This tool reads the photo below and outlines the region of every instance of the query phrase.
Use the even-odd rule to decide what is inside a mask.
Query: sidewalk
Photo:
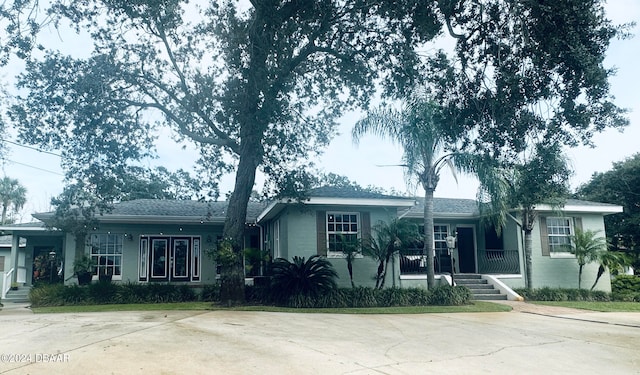
[[[640,313],[624,312],[600,312],[556,306],[552,306],[516,301],[491,301],[493,302],[508,305],[513,308],[512,312],[517,313],[523,313],[566,319],[585,321],[598,323],[619,325],[640,328]]]
[[[30,308],[30,303],[17,303],[4,301],[2,302],[3,306],[0,309],[0,315],[4,315],[27,314],[33,314],[33,312]]]

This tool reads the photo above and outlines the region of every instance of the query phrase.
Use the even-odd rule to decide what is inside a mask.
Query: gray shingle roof
[[[306,193],[310,197],[346,198],[367,199],[413,199],[411,198],[394,196],[377,193],[365,190],[361,190],[349,187],[322,186],[317,188],[311,189]]]
[[[440,198],[434,198],[434,214],[436,217],[441,216],[475,216],[479,215],[477,201],[470,199]],[[424,198],[422,197],[416,199],[416,205],[410,208],[407,216],[412,217],[422,217],[424,212]]]
[[[166,217],[198,217],[204,220],[222,220],[226,217],[228,202],[224,201],[218,202],[188,201],[143,199],[135,200],[116,203],[112,211],[104,216],[143,216]],[[265,207],[264,203],[253,202],[249,202],[247,213],[247,221],[253,221]]]

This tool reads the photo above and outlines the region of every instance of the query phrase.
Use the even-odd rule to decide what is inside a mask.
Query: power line
[[[5,158],[4,160],[8,162],[24,166],[42,171],[58,175],[63,176],[65,176],[63,174],[53,171],[45,169],[31,165],[19,162],[9,159]]]
[[[12,141],[4,139],[1,139],[2,142],[5,142],[10,143],[17,146],[33,150],[43,153],[44,153],[58,157],[61,157],[61,155],[48,151],[39,149],[35,147],[25,145]]]

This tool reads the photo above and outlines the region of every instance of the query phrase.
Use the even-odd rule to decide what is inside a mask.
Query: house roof
[[[140,199],[115,203],[112,210],[97,217],[100,222],[138,223],[142,222],[149,223],[224,223],[226,216],[228,201],[212,202],[181,200]],[[247,213],[247,222],[253,222],[264,207],[264,203],[249,202]],[[53,217],[53,212],[33,214],[36,218],[45,222]]]
[[[439,218],[477,217],[479,214],[477,201],[470,199],[440,198],[434,198],[433,207],[434,217]],[[416,198],[416,205],[399,214],[400,217],[415,218],[423,218],[424,214],[424,197]]]
[[[181,201],[173,200],[140,199],[116,203],[111,212],[99,216],[98,220],[102,222],[135,223],[224,223],[227,212],[228,202]],[[323,187],[308,191],[307,198],[298,203],[306,205],[348,205],[366,207],[389,207],[397,209],[400,217],[415,218],[422,218],[424,210],[424,198],[413,198],[393,196],[349,188]],[[479,214],[477,201],[470,199],[434,198],[434,218],[476,218]],[[260,222],[274,217],[285,207],[296,202],[291,199],[274,201],[269,204],[249,201],[246,219],[247,223]],[[571,199],[568,199],[561,211],[609,214],[622,212],[622,207],[617,205]],[[17,231],[44,231],[48,230],[43,223],[52,219],[53,212],[32,215],[43,222],[8,225],[0,228],[0,234],[4,233],[8,234]],[[546,205],[541,205],[536,208],[540,211],[557,211],[557,208]]]
[[[612,204],[589,201],[574,199],[567,199],[565,203],[561,208],[562,211],[569,212],[599,213],[607,215],[607,214],[611,214],[623,212],[623,207],[618,205]],[[542,211],[557,211],[558,209],[550,205],[538,205],[535,210]]]
[[[366,190],[349,187],[321,186],[317,188],[311,189],[305,194],[309,197],[322,197],[343,198],[366,199],[407,199],[406,197],[402,197],[387,195]]]
[[[325,186],[308,190],[306,199],[281,199],[270,203],[257,218],[257,222],[270,219],[274,217],[285,207],[290,204],[295,203],[306,205],[323,205],[336,206],[345,205],[367,207],[380,207],[405,208],[415,206],[415,199],[411,197],[401,197],[382,194],[359,189],[351,187],[338,187]]]

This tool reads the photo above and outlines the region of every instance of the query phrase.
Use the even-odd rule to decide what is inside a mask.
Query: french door
[[[143,237],[140,242],[141,246],[140,265],[140,281],[147,280],[148,274],[148,281],[170,282],[171,281],[197,281],[199,278],[199,255],[200,239],[192,237]]]

